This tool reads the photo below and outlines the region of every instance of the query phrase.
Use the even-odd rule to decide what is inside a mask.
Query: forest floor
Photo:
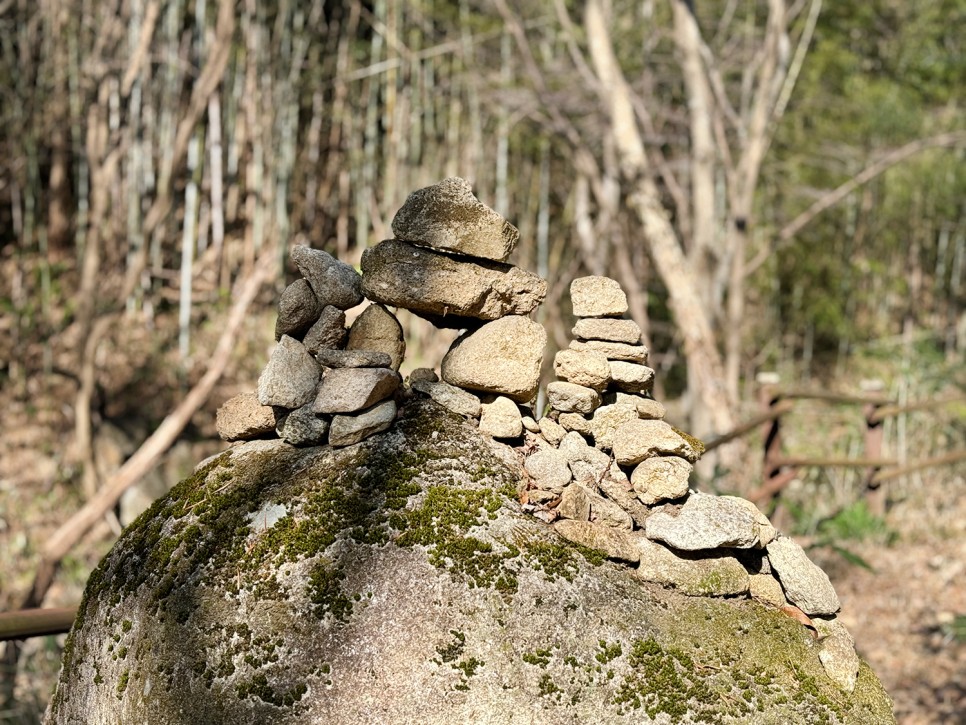
[[[961,467],[935,470],[928,477],[902,484],[886,518],[887,536],[880,533],[849,543],[848,550],[869,565],[865,569],[825,546],[809,552],[829,574],[844,606],[841,617],[856,639],[858,652],[873,668],[894,700],[901,725],[966,724],[966,636],[956,630],[966,612],[966,478]],[[0,610],[14,609],[29,586],[42,544],[79,504],[75,467],[67,444],[72,434],[73,381],[50,375],[0,389],[0,516]],[[224,446],[213,437],[214,410],[226,399],[251,383],[265,358],[260,348],[266,342],[259,333],[249,335],[250,353],[238,357],[249,362],[231,371],[187,431],[193,442],[185,443],[162,466],[166,478],[174,481],[189,472],[192,463]],[[15,703],[0,713],[0,723],[38,723],[57,677],[64,636],[28,639],[21,657]],[[108,523],[101,523],[65,561],[44,605],[69,606],[79,602],[87,575],[116,539]],[[200,347],[210,346],[210,338],[197,341]]]

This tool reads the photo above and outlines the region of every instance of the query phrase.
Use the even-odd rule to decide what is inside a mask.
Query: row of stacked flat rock
[[[649,396],[655,377],[637,324],[626,318],[627,298],[616,281],[603,277],[583,277],[571,284],[575,340],[554,358],[555,381],[546,388],[550,411],[537,421],[532,413],[547,337],[543,327],[526,317],[544,300],[547,282],[505,261],[520,236],[515,227],[476,199],[466,181],[454,178],[411,194],[392,222],[393,238],[363,252],[361,274],[321,251],[296,246],[291,257],[303,277],[287,287],[280,298],[275,350],[258,383],[258,393],[236,396],[218,411],[218,432],[230,441],[276,434],[293,445],[350,445],[389,427],[404,395],[426,395],[477,424],[482,432],[518,447],[525,455],[524,466],[529,478],[523,497],[523,508],[550,525],[566,539],[604,552],[610,559],[629,565],[635,576],[697,596],[751,596],[796,616],[822,638],[821,659],[830,677],[849,692],[854,688],[859,664],[850,634],[834,617],[841,606],[828,578],[791,539],[780,536],[753,503],[736,497],[706,495],[689,490],[689,478],[702,444],[664,422],[664,407]],[[397,372],[405,351],[402,328],[386,306],[409,309],[438,326],[464,329],[443,358],[440,370],[415,369],[404,386]],[[344,312],[365,298],[372,302],[346,330]]]

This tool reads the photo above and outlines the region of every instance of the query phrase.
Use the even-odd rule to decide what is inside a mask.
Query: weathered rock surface
[[[632,393],[640,393],[649,391],[653,385],[655,375],[654,370],[646,366],[623,361],[609,361],[610,374],[614,387],[622,391]]]
[[[450,384],[479,391],[505,395],[518,402],[527,402],[536,394],[547,335],[542,325],[520,316],[508,316],[486,324],[474,331],[465,333],[455,341],[441,362],[441,378]]]
[[[389,355],[391,359],[390,367],[394,370],[398,370],[404,358],[406,348],[402,328],[396,317],[381,305],[369,305],[350,326],[346,350],[383,352]]]
[[[271,433],[275,428],[275,417],[273,409],[269,406],[263,406],[255,393],[242,393],[228,400],[216,412],[216,429],[222,439],[228,441],[247,440]]]
[[[638,415],[635,407],[625,404],[614,404],[600,407],[595,410],[591,423],[593,435],[596,445],[604,450],[611,450],[614,444],[615,437],[619,428],[627,422],[638,420]]]
[[[569,348],[576,351],[593,351],[602,353],[608,360],[625,361],[640,364],[647,364],[649,352],[648,347],[641,345],[631,345],[620,343],[595,340],[582,341],[574,340],[569,344]]]
[[[661,420],[665,417],[666,411],[664,405],[653,399],[644,397],[637,395],[618,391],[613,393],[609,392],[603,396],[603,400],[604,404],[609,405],[617,404],[633,407],[637,410],[638,417],[645,419]]]
[[[546,441],[552,445],[558,445],[565,435],[567,431],[557,422],[547,417],[542,417],[538,422],[541,434]]]
[[[608,318],[584,318],[577,321],[571,333],[580,340],[598,340],[622,343],[633,345],[639,345],[641,340],[641,329],[634,320],[627,320]]]
[[[692,493],[678,510],[673,513],[658,510],[648,518],[646,529],[648,539],[661,541],[675,549],[687,551],[709,550],[719,548],[750,548],[759,545],[759,522],[754,514],[735,497]]]
[[[556,449],[548,448],[539,450],[528,456],[525,462],[525,470],[532,477],[539,488],[560,493],[567,484],[573,479],[566,456]]]
[[[313,404],[308,404],[291,412],[281,420],[276,429],[279,436],[285,442],[295,446],[316,445],[324,443],[329,426],[329,422],[317,416],[312,409]]]
[[[561,381],[556,381],[548,384],[547,389],[548,402],[553,409],[563,412],[591,413],[595,409],[601,405],[601,397],[595,389],[573,383]]]
[[[278,315],[275,328],[275,339],[279,340],[282,335],[289,335],[297,339],[301,339],[306,331],[318,320],[323,308],[318,301],[309,284],[305,279],[298,279],[283,290],[278,303]]]
[[[734,556],[674,552],[660,544],[639,535],[634,538],[639,550],[640,562],[635,574],[643,580],[673,587],[688,595],[697,596],[732,596],[749,592],[749,576],[742,564]]]
[[[362,302],[361,276],[349,265],[336,259],[322,250],[315,249],[302,245],[297,245],[292,249],[291,258],[310,286],[321,306],[332,305],[344,311]]]
[[[505,260],[519,240],[519,231],[503,217],[477,199],[467,181],[458,177],[450,177],[436,184],[411,193],[392,221],[392,230],[397,239],[415,242],[451,252],[500,261]]]
[[[322,310],[318,319],[306,333],[302,341],[308,351],[315,354],[324,349],[339,349],[344,346],[348,332],[345,326],[346,317],[344,312],[335,306],[327,305]]]
[[[830,722],[878,725],[894,722],[889,699],[866,664],[860,665],[854,691],[848,695],[826,676],[816,644],[791,617],[752,601],[689,596],[636,580],[626,566],[604,562],[595,552],[571,546],[518,508],[512,494],[521,475],[460,419],[429,402],[410,405],[392,430],[346,448],[293,448],[280,441],[259,441],[235,446],[183,482],[128,529],[92,575],[65,653],[64,667],[45,722],[68,725],[227,723],[233,724],[335,722],[345,725],[388,723],[641,724],[716,721],[726,725]]]
[[[850,693],[854,690],[861,665],[861,662],[856,652],[854,639],[843,624],[834,618],[814,617],[813,622],[822,641],[819,657],[829,677],[839,685],[845,692]]]
[[[610,379],[610,367],[606,358],[603,354],[593,351],[576,351],[567,349],[557,352],[554,359],[554,369],[556,376],[562,380],[599,391],[603,390],[607,385]]]
[[[328,371],[323,378],[313,408],[314,413],[351,413],[362,410],[391,396],[399,386],[400,380],[398,373],[387,368],[336,368]]]
[[[641,502],[648,505],[653,505],[663,501],[678,499],[687,494],[689,477],[693,469],[693,465],[683,458],[675,456],[657,456],[645,460],[633,469],[630,480]]]
[[[766,549],[771,567],[781,582],[787,599],[809,615],[832,615],[839,611],[841,605],[826,573],[809,559],[802,548],[794,541],[785,537],[779,537],[767,545]]]
[[[569,541],[601,552],[609,558],[634,564],[639,560],[639,553],[634,544],[634,540],[628,532],[611,527],[600,525],[586,521],[577,521],[564,519],[557,522],[553,527],[556,532]]]
[[[566,457],[576,482],[590,481],[594,485],[599,481],[611,466],[611,459],[606,453],[588,444],[581,434],[574,432],[568,432],[559,443],[558,450]]]
[[[535,275],[515,266],[451,256],[396,240],[387,240],[367,249],[362,255],[363,291],[370,300],[408,309],[417,313],[431,316],[432,321],[442,326],[469,327],[473,319],[494,320],[507,315],[525,315],[537,307],[546,295],[547,283]]]
[[[315,355],[317,361],[323,366],[333,368],[391,368],[394,359],[387,353],[368,350],[346,350],[324,349],[318,351]]]
[[[453,412],[470,417],[479,417],[481,413],[481,402],[479,398],[471,393],[445,382],[422,381],[417,380],[412,383],[413,389],[428,395],[436,402]]]
[[[284,334],[276,345],[265,368],[259,377],[257,389],[258,400],[262,405],[283,407],[290,409],[301,407],[312,400],[322,372],[319,365],[302,343]]]
[[[519,410],[516,404],[508,398],[499,395],[492,403],[482,405],[479,428],[480,432],[495,438],[507,439],[520,437],[523,431],[523,421]]]
[[[334,447],[341,447],[356,444],[377,433],[387,430],[394,420],[397,413],[397,407],[394,401],[388,400],[356,415],[335,415],[332,420],[329,431],[329,444]]]
[[[628,306],[625,294],[617,281],[606,277],[598,276],[588,276],[573,280],[571,287],[571,296],[574,315],[578,317],[605,317],[620,316],[627,312]]]
[[[622,465],[635,465],[654,455],[678,455],[694,463],[698,455],[691,444],[664,421],[635,419],[627,422],[618,427],[613,436],[613,450],[617,461]]]

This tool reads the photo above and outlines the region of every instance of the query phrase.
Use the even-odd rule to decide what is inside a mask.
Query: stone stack
[[[626,318],[627,298],[617,281],[599,276],[579,278],[571,284],[575,339],[553,359],[557,380],[548,385],[549,411],[537,421],[530,408],[536,395],[547,334],[527,317],[546,296],[546,281],[505,261],[519,239],[518,230],[475,197],[466,181],[454,178],[412,193],[391,223],[395,237],[364,251],[361,274],[319,250],[296,246],[291,256],[303,277],[287,287],[280,298],[275,348],[254,393],[234,397],[218,411],[218,431],[227,441],[276,435],[292,445],[351,445],[390,426],[405,395],[425,395],[466,418],[488,436],[513,443],[528,477],[520,490],[523,509],[550,525],[565,539],[594,549],[630,568],[634,577],[697,596],[750,596],[803,622],[822,644],[820,657],[830,677],[847,691],[854,689],[859,665],[850,634],[834,617],[841,605],[827,577],[792,540],[781,536],[752,502],[735,497],[705,495],[689,489],[689,477],[704,445],[664,421],[664,407],[650,396],[655,377],[637,324]],[[398,372],[405,350],[401,326],[386,306],[406,308],[439,326],[464,329],[443,358],[440,371],[415,369],[403,387]],[[372,301],[347,331],[344,312],[365,299]]]
[[[351,267],[318,250],[296,245],[291,256],[302,277],[286,287],[281,296],[275,333],[278,343],[258,381],[257,394],[246,393],[231,399],[218,411],[217,428],[225,440],[239,440],[276,435],[292,445],[317,445],[348,446],[389,427],[398,412],[395,397],[401,381],[398,371],[405,352],[402,329],[395,317],[381,305],[369,305],[346,330],[345,310],[362,303],[361,276]]]

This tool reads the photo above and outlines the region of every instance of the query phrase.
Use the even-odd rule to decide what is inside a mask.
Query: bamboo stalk
[[[69,631],[76,616],[78,608],[76,606],[63,608],[47,608],[25,609],[16,611],[0,613],[0,642],[15,639],[24,639],[32,637],[65,633]]]

